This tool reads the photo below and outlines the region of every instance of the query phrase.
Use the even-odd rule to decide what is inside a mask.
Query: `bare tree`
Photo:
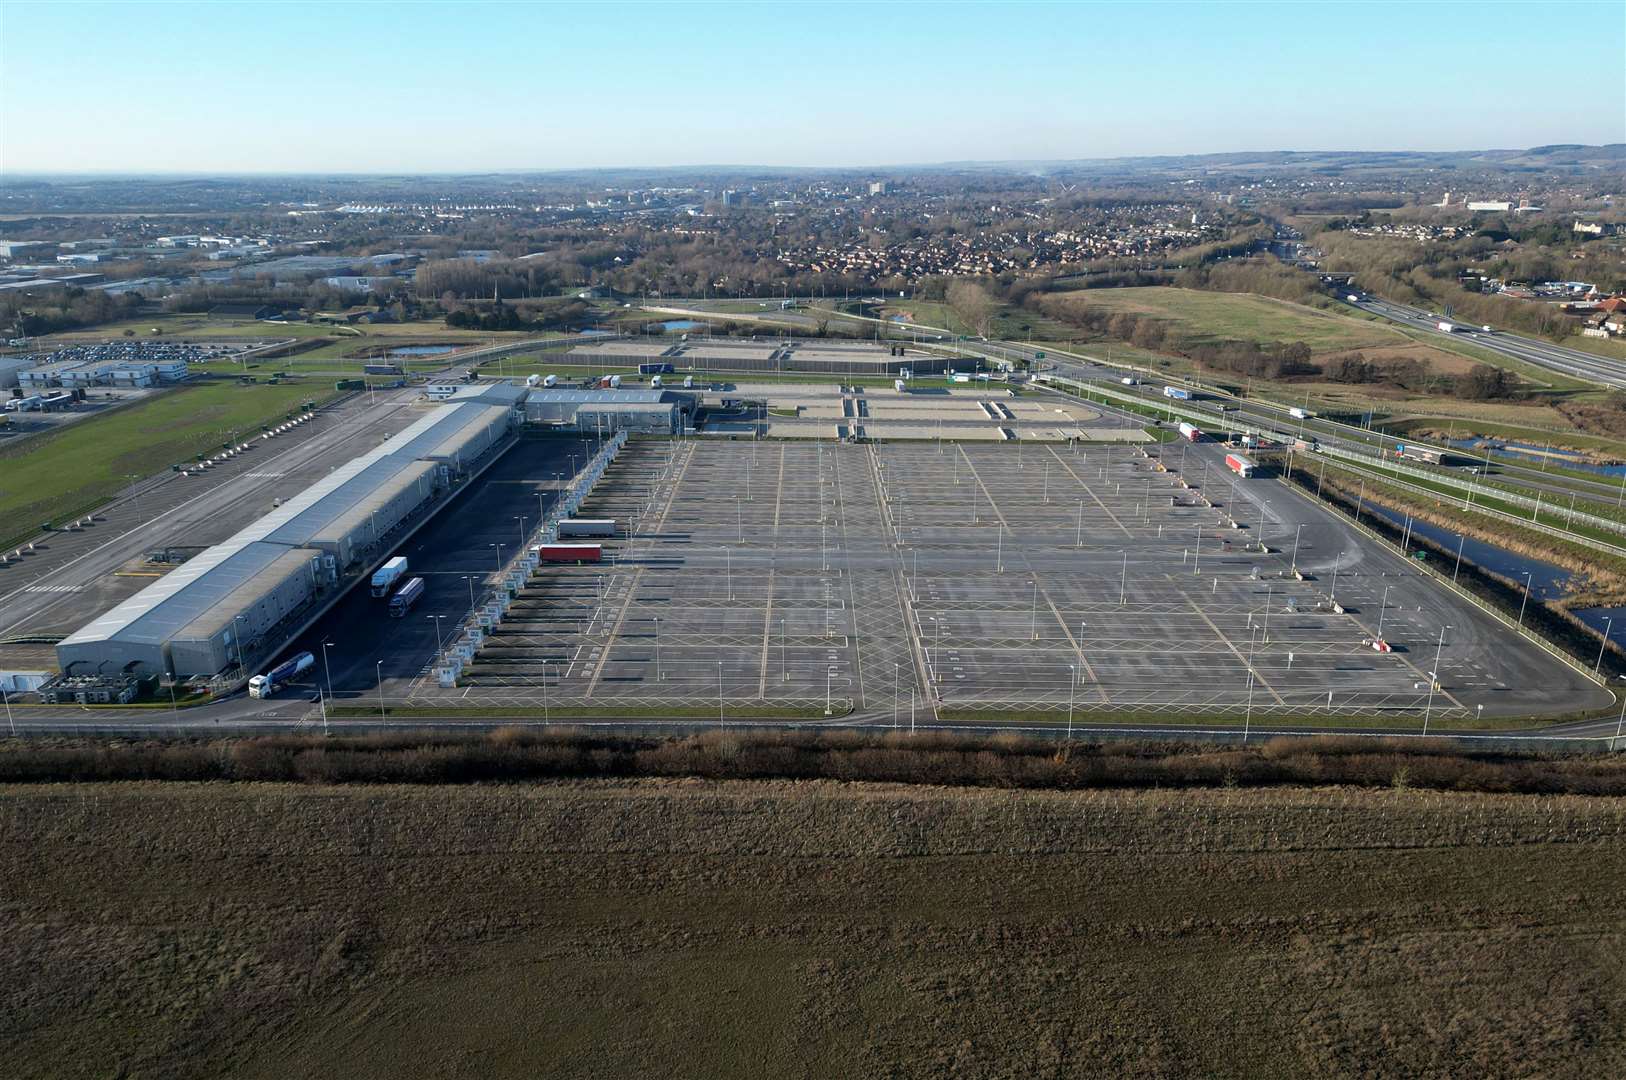
[[[950,285],[947,292],[948,303],[963,324],[979,336],[987,338],[996,306],[994,299],[982,285],[973,282],[957,280]]]

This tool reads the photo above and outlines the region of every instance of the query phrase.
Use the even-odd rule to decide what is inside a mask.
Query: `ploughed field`
[[[0,786],[1,1054],[7,1076],[997,1076],[1626,1075],[1626,800],[1337,789],[1038,792],[787,781],[609,780],[452,787],[146,783]]]

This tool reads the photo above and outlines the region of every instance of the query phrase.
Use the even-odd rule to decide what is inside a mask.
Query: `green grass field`
[[[332,383],[295,380],[273,386],[212,383],[183,387],[6,447],[0,456],[0,544],[9,546],[36,533],[43,521],[60,521],[89,511],[116,496],[131,484],[131,476],[144,477],[251,434],[296,409],[303,401],[333,396]]]
[[[1405,337],[1387,327],[1257,295],[1200,291],[1163,287],[1088,290],[1064,295],[1082,300],[1092,308],[1150,316],[1165,320],[1178,334],[1194,342],[1223,339],[1290,342],[1303,341],[1317,354],[1404,344]]]
[[[448,328],[439,319],[347,327],[330,324],[304,323],[269,323],[253,319],[213,318],[200,314],[174,314],[160,313],[50,336],[51,341],[84,341],[122,338],[127,329],[138,339],[158,337],[191,340],[274,340],[344,335],[351,343],[370,338],[391,340],[404,338],[466,343],[491,343],[534,336],[523,332],[494,332]],[[157,336],[152,333],[155,328],[163,332]]]

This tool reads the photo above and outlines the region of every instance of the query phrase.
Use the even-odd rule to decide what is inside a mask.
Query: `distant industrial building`
[[[953,368],[952,358],[905,348],[900,354],[885,346],[813,340],[755,342],[726,339],[698,339],[667,345],[657,339],[646,343],[639,340],[586,344],[568,352],[566,363],[611,368],[659,361],[672,363],[674,372],[809,372],[851,376],[864,375],[898,376],[905,369],[918,373],[939,373]]]
[[[1466,208],[1471,212],[1507,212],[1513,209],[1513,203],[1506,201],[1473,201],[1466,204]]]
[[[19,373],[23,371],[32,368],[35,363],[33,357],[23,356],[0,357],[0,389],[8,389],[20,385]]]

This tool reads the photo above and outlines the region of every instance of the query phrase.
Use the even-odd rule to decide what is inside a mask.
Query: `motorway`
[[[1177,408],[1213,413],[1213,421],[1230,430],[1274,431],[1294,434],[1372,458],[1376,464],[1385,455],[1392,459],[1398,439],[1394,435],[1315,417],[1294,418],[1289,406],[1238,397],[1204,384],[1198,399],[1177,404]],[[1054,347],[1038,350],[1013,343],[997,343],[1000,349],[989,354],[1008,358],[1020,355],[1030,360],[1036,351],[1043,351],[1045,367],[1067,378],[1139,396],[1146,406],[1160,408],[1173,404],[1162,395],[1162,381],[1147,381],[1144,372],[1112,366],[1094,357],[1058,352]],[[1619,481],[1559,475],[1539,467],[1519,465],[1500,458],[1491,463],[1489,474],[1533,495],[1540,491],[1556,507],[1572,496],[1618,506],[1626,495],[1626,477]],[[1483,486],[1458,469],[1429,469],[1432,480],[1468,492]],[[1124,387],[1120,381],[1126,374],[1143,379],[1133,387]],[[1170,380],[1190,386],[1190,380]],[[1419,442],[1406,436],[1405,442]]]
[[[1465,339],[1475,347],[1494,352],[1574,378],[1618,389],[1626,389],[1626,362],[1501,331],[1487,332],[1477,327],[1421,309],[1357,293],[1339,295],[1340,301],[1357,309],[1430,334],[1455,340]],[[1437,328],[1442,320],[1465,328],[1448,334]]]

